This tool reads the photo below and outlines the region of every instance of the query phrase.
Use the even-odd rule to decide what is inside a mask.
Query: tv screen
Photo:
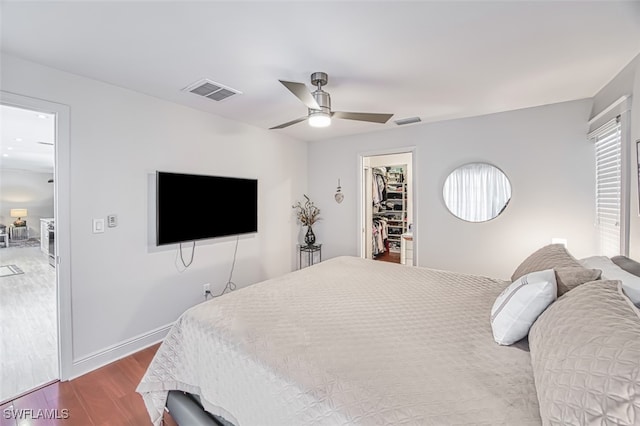
[[[157,245],[162,245],[227,236],[257,232],[258,200],[258,183],[256,179],[250,179],[216,176],[185,174],[156,171],[157,201],[156,205],[157,237]]]

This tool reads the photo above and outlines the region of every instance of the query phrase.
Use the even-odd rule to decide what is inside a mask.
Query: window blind
[[[619,118],[612,120],[590,134],[595,144],[596,182],[596,224],[600,254],[609,257],[621,254],[621,220],[622,168],[621,126]]]

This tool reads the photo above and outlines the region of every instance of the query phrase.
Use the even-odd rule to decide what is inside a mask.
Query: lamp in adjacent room
[[[13,225],[17,227],[21,227],[26,226],[26,221],[21,218],[27,217],[28,214],[27,209],[21,208],[18,209],[11,209],[10,211],[10,215],[12,218],[16,218],[18,219],[14,221]]]

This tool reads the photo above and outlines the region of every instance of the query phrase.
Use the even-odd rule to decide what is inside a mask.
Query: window
[[[611,257],[622,253],[621,226],[622,170],[622,150],[620,117],[617,117],[594,131],[589,135],[595,144],[596,197],[596,224],[599,254]]]

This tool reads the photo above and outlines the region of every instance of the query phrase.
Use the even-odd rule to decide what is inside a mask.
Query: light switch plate
[[[115,227],[119,224],[118,223],[117,215],[113,214],[107,216],[107,226],[111,228]]]
[[[93,233],[103,233],[104,231],[104,219],[100,218],[101,219],[93,219]]]

